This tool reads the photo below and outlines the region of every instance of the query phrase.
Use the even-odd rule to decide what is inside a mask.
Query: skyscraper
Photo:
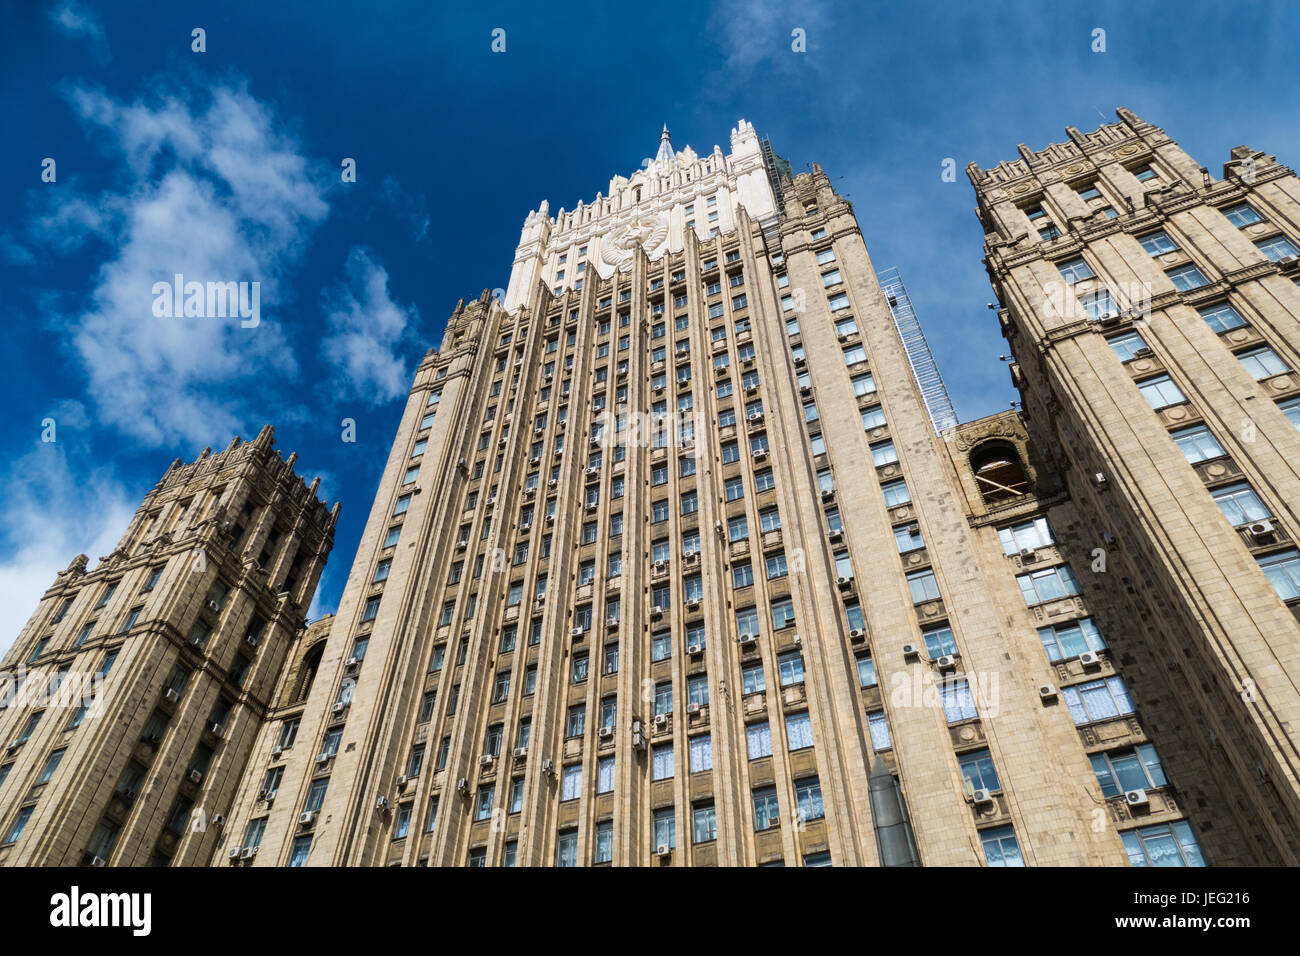
[[[1181,806],[1198,824],[1197,836],[1211,862],[1296,864],[1300,853],[1300,722],[1300,557],[1297,553],[1300,452],[1300,188],[1294,172],[1260,151],[1238,146],[1217,179],[1160,129],[1121,108],[1118,122],[1087,134],[1067,128],[1068,139],[987,170],[969,167],[986,236],[987,269],[1002,307],[999,317],[1015,358],[1011,373],[1021,392],[1030,445],[1063,477],[1064,501],[1047,513],[1055,528],[1072,530],[1081,560],[1085,551],[1105,563],[1107,585],[1097,593],[1097,618],[1115,623],[1112,645]],[[1089,753],[1110,755],[1099,735]]]
[[[1097,564],[1091,525],[1109,512],[1082,513],[1054,458],[1014,411],[958,426],[898,273],[878,281],[852,210],[819,167],[796,176],[743,120],[731,133],[729,153],[675,150],[665,128],[655,159],[573,210],[539,208],[526,217],[507,288],[458,307],[418,369],[337,614],[323,639],[300,646],[315,678],[286,718],[266,724],[230,817],[230,843],[220,858],[262,865],[1013,865],[1236,862],[1273,857],[1238,837],[1235,786],[1192,755],[1187,726],[1163,719],[1168,692],[1140,682],[1157,663],[1132,659],[1143,640],[1132,593],[1146,568]]]
[[[88,557],[79,554],[42,597],[36,611],[6,657],[0,687],[0,865],[205,865],[224,842],[224,820],[328,555],[338,512],[316,499],[317,481],[308,486],[294,474],[295,453],[286,460],[273,450],[269,425],[250,443],[236,439],[221,453],[206,449],[194,463],[174,462],[144,501],[112,553],[87,570]]]

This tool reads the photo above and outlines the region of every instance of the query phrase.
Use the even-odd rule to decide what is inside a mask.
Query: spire
[[[656,165],[672,164],[674,153],[671,144],[670,134],[665,123],[660,136],[660,142],[657,154],[655,160]]]

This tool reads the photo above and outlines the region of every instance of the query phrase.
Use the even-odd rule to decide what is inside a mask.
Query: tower
[[[609,182],[609,193],[552,216],[545,201],[526,217],[505,296],[458,303],[438,348],[420,362],[335,619],[298,645],[276,699],[286,706],[264,725],[231,810],[220,865],[929,865],[1112,864],[1152,862],[1127,844],[1089,740],[1108,734],[1149,738],[1089,606],[1105,586],[1072,571],[1043,511],[1066,499],[1059,477],[1013,413],[953,426],[937,371],[896,272],[882,290],[852,210],[818,165],[796,177],[743,119],[731,133],[729,152],[672,151],[665,129],[655,163]],[[1177,837],[1179,863],[1204,862],[1188,816],[1152,782],[1152,802]],[[1097,679],[1114,708],[1101,708]]]
[[[218,846],[234,792],[330,550],[338,512],[316,499],[317,479],[309,486],[294,475],[295,453],[285,459],[273,450],[269,425],[251,443],[235,438],[225,450],[184,465],[178,458],[147,496],[114,551],[89,570],[83,554],[58,575],[6,657],[0,700],[0,865],[206,865]]]
[[[1120,108],[1117,121],[1086,134],[1067,127],[1068,139],[988,169],[968,167],[986,237],[987,269],[1001,306],[999,319],[1014,356],[1011,375],[1021,393],[1030,448],[1063,477],[1063,500],[1050,519],[1070,534],[1081,561],[1101,562],[1098,618],[1113,625],[1112,651],[1134,688],[1134,700],[1174,787],[1168,794],[1190,817],[1211,862],[1295,865],[1300,848],[1300,791],[1296,728],[1300,710],[1300,557],[1296,550],[1300,455],[1300,271],[1300,187],[1293,172],[1259,151],[1238,146],[1218,179],[1157,127]],[[1130,854],[1149,844],[1148,832],[1172,852],[1179,836],[1142,823],[1153,811],[1146,803],[1128,809],[1111,800]],[[1104,766],[1118,741],[1088,740],[1094,762]],[[1141,757],[1127,771],[1142,780]]]

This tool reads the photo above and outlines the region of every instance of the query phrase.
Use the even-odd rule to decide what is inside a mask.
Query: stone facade
[[[79,555],[46,593],[5,659],[0,692],[0,865],[205,865],[225,843],[225,822],[260,726],[265,718],[332,544],[339,506],[329,510],[294,472],[296,453],[286,460],[273,450],[269,425],[250,443],[236,439],[220,454],[206,449],[195,463],[176,461],[146,498],[114,551],[87,572],[87,558]]]
[[[1261,152],[1238,146],[1217,179],[1160,130],[1121,108],[1118,122],[1037,151],[1021,146],[1019,159],[988,170],[969,167],[986,236],[987,267],[1002,308],[998,315],[1013,353],[1012,376],[1022,395],[1030,452],[1062,478],[1066,500],[1046,512],[1077,569],[1100,559],[1104,572],[1081,574],[1089,603],[1110,643],[1109,659],[1124,669],[1145,733],[1155,742],[1180,808],[1192,821],[1206,857],[1216,864],[1296,864],[1300,848],[1300,789],[1297,782],[1300,655],[1300,557],[1295,550],[1300,483],[1300,329],[1300,186],[1293,172]],[[1083,734],[1090,754],[1114,745],[1108,734]]]
[[[1087,543],[1069,486],[1014,412],[937,433],[852,212],[820,168],[780,182],[781,210],[753,127],[740,123],[727,154],[674,153],[665,136],[655,163],[611,182],[610,196],[550,218],[545,204],[526,219],[505,296],[460,304],[418,370],[337,615],[311,649],[315,681],[279,724],[265,725],[231,817],[229,858],[265,865],[897,865],[911,858],[877,838],[877,788],[902,795],[915,854],[924,865],[1120,865],[1172,851],[1182,862],[1201,863],[1200,832],[1232,833],[1231,785],[1197,791],[1200,766],[1180,753],[1185,731],[1125,687],[1116,653],[1130,593],[1059,568]],[[1150,744],[1167,741],[1180,776],[1166,782]],[[1240,849],[1213,837],[1210,863],[1242,860]]]

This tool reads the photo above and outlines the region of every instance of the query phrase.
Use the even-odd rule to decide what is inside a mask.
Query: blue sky
[[[900,266],[962,419],[1002,410],[1014,396],[1003,364],[965,166],[1015,158],[1017,145],[1063,141],[1065,125],[1092,130],[1123,105],[1165,130],[1217,174],[1231,146],[1248,143],[1294,166],[1300,153],[1294,106],[1299,6],[1285,3],[1039,3],[934,5],[798,3],[471,5],[258,2],[167,3],[59,1],[14,4],[0,42],[0,110],[6,133],[0,167],[0,307],[4,308],[0,504],[0,651],[7,647],[54,576],[76,554],[105,555],[167,463],[275,423],[278,442],[344,511],[314,614],[332,610],[347,574],[412,371],[458,299],[505,285],[523,217],[543,199],[571,209],[654,154],[660,124],[669,123],[675,146],[711,150],[743,116],[796,166],[817,160],[853,201],[876,267]],[[261,282],[261,325],[246,329],[233,319],[155,319],[151,284],[174,274]],[[342,158],[357,159],[357,183],[340,183]],[[342,418],[357,420],[357,443],[340,441]],[[206,53],[191,51],[192,28],[206,30]],[[56,160],[56,182],[40,181],[44,158]],[[806,32],[806,53],[791,51],[793,29]],[[940,178],[946,158],[960,170],[955,184]],[[56,420],[56,442],[41,441],[45,418]],[[505,30],[505,53],[490,50],[495,28]],[[1094,29],[1105,29],[1106,52],[1092,52]]]

